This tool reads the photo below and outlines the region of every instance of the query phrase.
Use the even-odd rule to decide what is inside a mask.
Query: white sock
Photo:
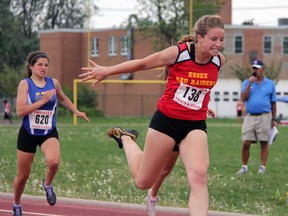
[[[266,167],[262,165],[260,165],[260,169],[261,168],[264,170],[266,170]]]
[[[48,187],[44,182],[44,187],[47,188],[51,188],[51,183]]]
[[[15,204],[15,202],[13,202],[13,206],[17,207],[21,207],[21,204]]]
[[[150,198],[152,201],[156,201],[157,199],[157,195],[156,197],[152,197],[150,194]]]
[[[152,201],[156,201],[157,200],[157,196],[155,197],[154,198],[151,194],[151,188],[149,191],[149,196]]]
[[[243,168],[246,170],[248,170],[248,165],[242,165],[242,169]]]

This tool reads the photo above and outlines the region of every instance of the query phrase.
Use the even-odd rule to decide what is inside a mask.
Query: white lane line
[[[25,212],[23,211],[22,213],[33,215],[46,216],[63,216],[65,215],[61,215],[49,214],[38,213],[32,212]],[[9,210],[0,209],[0,212],[4,212],[11,213],[13,212],[10,210]]]

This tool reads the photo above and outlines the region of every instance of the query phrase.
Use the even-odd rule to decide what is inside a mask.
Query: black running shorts
[[[36,153],[36,149],[38,145],[40,148],[42,144],[48,139],[54,137],[58,139],[59,139],[58,130],[57,132],[56,126],[49,134],[41,136],[37,136],[29,134],[26,129],[22,126],[21,127],[18,134],[17,145],[17,149],[28,153]]]
[[[205,131],[207,133],[206,128],[207,130],[206,121],[204,120],[198,120],[194,121],[188,120],[181,120],[167,117],[158,110],[156,110],[151,120],[149,127],[154,129],[167,135],[173,139],[175,140],[175,145],[173,149],[173,151],[179,151],[179,145],[181,141],[185,138],[190,131],[197,129]]]
[[[6,112],[4,114],[4,119],[11,119],[11,115]]]

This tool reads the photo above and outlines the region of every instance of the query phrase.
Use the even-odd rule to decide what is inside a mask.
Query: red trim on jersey
[[[160,111],[165,115],[171,118],[186,120],[203,120],[207,118],[208,105],[210,98],[210,90],[214,87],[216,83],[218,78],[218,74],[221,64],[221,60],[219,55],[217,56],[211,57],[211,59],[208,63],[204,64],[198,64],[192,60],[186,43],[178,44],[179,52],[177,59],[175,63],[169,67],[169,74],[167,82],[165,91],[163,95],[159,100],[157,106]],[[175,93],[180,85],[181,82],[189,86],[193,87],[209,89],[209,92],[205,96],[202,104],[202,108],[198,110],[194,110],[181,105],[173,100]]]

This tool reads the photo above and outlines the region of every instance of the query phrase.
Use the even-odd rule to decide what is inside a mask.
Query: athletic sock
[[[15,202],[13,202],[13,206],[16,207],[21,207],[21,204],[15,204]]]
[[[156,201],[157,200],[157,196],[155,197],[151,195],[151,190],[150,188],[149,195],[149,196],[152,201]]]
[[[264,170],[266,170],[266,167],[262,165],[260,165],[260,169],[261,168]]]
[[[51,183],[48,187],[44,182],[44,187],[47,189],[51,188],[52,184]]]

